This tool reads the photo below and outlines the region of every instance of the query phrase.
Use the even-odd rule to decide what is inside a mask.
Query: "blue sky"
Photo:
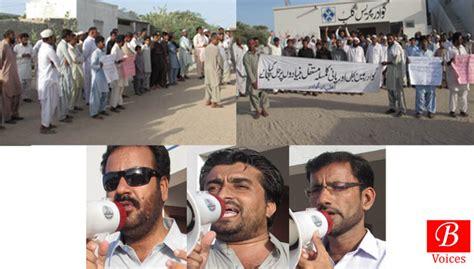
[[[251,25],[266,25],[269,29],[273,29],[273,7],[281,7],[285,6],[285,0],[237,0],[237,20],[244,22]],[[322,2],[332,2],[332,0],[290,0],[290,5],[296,5],[313,3]]]
[[[208,23],[225,27],[234,26],[236,21],[236,2],[241,0],[153,0],[102,0],[100,1],[118,5],[121,8],[125,8],[136,12],[139,14],[145,14],[153,10],[154,7],[158,7],[167,6],[168,11],[187,10],[200,13],[205,18]],[[25,4],[28,0],[0,0],[0,12],[24,15]]]

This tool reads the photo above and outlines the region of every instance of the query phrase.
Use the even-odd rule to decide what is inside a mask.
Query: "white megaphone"
[[[290,215],[289,230],[290,259],[289,260],[290,269],[296,268],[303,249],[314,250],[314,247],[312,241],[313,232],[318,231],[321,239],[328,234],[332,229],[332,220],[327,213],[323,211],[321,212],[314,208],[308,208],[304,211],[292,212],[291,208],[289,211]]]
[[[111,233],[118,231],[125,225],[127,217],[126,211],[123,205],[117,202],[113,202],[109,200],[102,200],[98,201],[91,201],[87,202],[87,206],[86,213],[87,211],[86,239],[97,240],[100,234]]]
[[[212,223],[220,219],[223,215],[225,206],[223,200],[216,196],[212,195],[205,191],[189,192],[188,190],[187,195],[187,231],[188,229],[187,238],[187,254],[190,254],[198,242],[202,234],[209,231]]]

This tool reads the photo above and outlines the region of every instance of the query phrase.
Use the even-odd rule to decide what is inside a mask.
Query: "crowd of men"
[[[424,36],[420,31],[410,38],[401,31],[396,34],[365,35],[357,31],[348,31],[347,27],[343,30],[340,26],[335,32],[329,33],[327,27],[321,38],[307,36],[294,38],[288,34],[278,38],[272,31],[269,35],[267,45],[259,44],[258,38],[249,39],[246,46],[242,44],[241,40],[236,39],[233,50],[236,63],[237,89],[240,94],[250,94],[251,108],[255,113],[253,118],[257,119],[261,116],[268,116],[269,99],[266,90],[258,90],[257,83],[257,71],[258,55],[263,54],[278,56],[299,57],[351,62],[380,64],[384,66],[383,79],[380,86],[385,85],[388,93],[389,107],[386,112],[400,117],[406,115],[407,111],[404,92],[404,87],[415,86],[416,90],[416,117],[420,118],[425,111],[428,118],[433,118],[436,112],[436,86],[410,85],[407,65],[409,56],[432,57],[441,57],[443,66],[443,86],[449,89],[449,116],[454,117],[460,116],[467,117],[468,104],[467,99],[469,84],[458,84],[452,65],[456,55],[472,54],[474,50],[474,44],[471,40],[471,35],[451,32],[438,34],[436,30]],[[314,92],[303,92],[304,96],[309,94],[318,95]],[[273,89],[273,93],[276,94],[283,90]]]
[[[87,32],[74,32],[69,29],[63,29],[59,39],[50,28],[40,32],[41,39],[32,45],[28,33],[22,33],[17,37],[13,30],[6,30],[0,43],[0,77],[2,97],[2,121],[0,128],[4,128],[3,123],[14,124],[24,119],[19,113],[21,98],[26,103],[33,102],[35,84],[38,98],[41,105],[41,117],[40,134],[56,134],[57,122],[72,123],[73,115],[85,109],[79,105],[82,99],[88,107],[90,116],[94,119],[101,120],[110,115],[105,108],[110,107],[110,112],[119,113],[125,109],[124,100],[132,92],[140,96],[150,91],[177,85],[178,81],[189,79],[189,69],[195,62],[199,79],[203,80],[206,87],[205,96],[206,105],[215,108],[221,108],[220,85],[230,84],[230,74],[232,65],[230,47],[232,36],[230,29],[219,28],[217,34],[198,26],[193,40],[188,39],[188,31],[184,28],[178,41],[172,33],[158,31],[149,37],[147,28],[135,33],[119,33],[118,29],[113,29],[107,39],[101,35],[95,27],[90,27]],[[104,69],[103,58],[107,55],[113,55],[118,78],[108,82]],[[124,61],[134,55],[135,75],[124,73]]]

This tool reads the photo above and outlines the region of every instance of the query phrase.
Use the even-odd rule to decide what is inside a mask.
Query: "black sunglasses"
[[[142,186],[148,184],[150,181],[151,177],[156,176],[158,178],[159,174],[157,170],[146,167],[137,167],[125,170],[106,173],[103,177],[103,185],[104,189],[108,192],[115,191],[117,188],[121,178],[123,177],[128,185],[132,187]]]

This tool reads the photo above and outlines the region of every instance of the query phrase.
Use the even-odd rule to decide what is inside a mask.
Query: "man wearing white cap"
[[[179,51],[178,53],[180,66],[181,68],[181,75],[186,79],[190,78],[186,75],[188,74],[188,70],[192,63],[192,45],[190,41],[187,36],[187,31],[188,30],[184,29],[181,32],[181,37],[179,43]]]
[[[367,61],[366,60],[363,48],[359,46],[360,42],[359,38],[355,37],[357,38],[353,38],[353,46],[349,49],[348,54],[348,61],[351,62],[365,63]]]
[[[382,46],[378,43],[378,38],[376,35],[372,35],[371,38],[371,44],[368,46],[366,55],[367,63],[371,63],[378,64],[382,62],[383,62],[384,58]]]
[[[60,62],[53,48],[53,34],[52,30],[48,29],[43,31],[40,35],[43,41],[38,53],[38,98],[41,104],[41,122],[40,133],[47,134],[56,133],[52,129],[57,127],[50,123],[57,118],[59,102],[60,87],[59,82],[60,74],[57,68],[60,66]]]
[[[193,43],[195,51],[194,52],[194,56],[197,69],[197,73],[199,77],[199,79],[203,79],[204,77],[204,50],[208,43],[206,37],[204,36],[202,27],[198,26],[196,30],[196,34],[193,39]]]
[[[387,82],[387,89],[389,101],[389,108],[386,112],[386,114],[391,114],[397,112],[397,108],[398,110],[397,117],[400,117],[406,114],[406,105],[403,86],[403,75],[404,77],[403,67],[405,64],[405,56],[404,51],[400,44],[396,42],[394,36],[390,33],[387,37],[388,44],[389,46],[387,52],[387,61],[382,62],[382,64],[387,66],[386,74]]]

